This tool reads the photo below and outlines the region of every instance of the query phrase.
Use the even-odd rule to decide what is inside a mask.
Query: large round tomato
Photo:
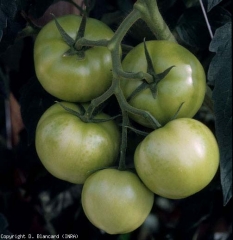
[[[166,41],[147,41],[146,45],[153,64],[153,68],[157,74],[161,73],[170,67],[174,66],[170,71],[157,85],[156,97],[154,99],[150,89],[148,88],[142,91],[132,98],[129,102],[134,107],[148,111],[163,125],[172,119],[181,105],[183,103],[184,103],[177,116],[177,118],[184,117],[193,117],[202,105],[204,99],[206,87],[206,79],[204,70],[198,59],[190,52],[182,46],[172,42]],[[143,43],[137,46],[127,54],[122,63],[124,71],[129,72],[138,72],[140,71],[147,72],[147,63]],[[131,94],[142,82],[142,80],[128,79],[124,79],[121,83],[122,89],[126,98],[128,98]],[[137,115],[130,115],[135,121],[147,127],[150,127],[149,122],[142,117]]]
[[[196,120],[188,118],[182,118],[171,121],[163,127],[152,132],[140,143],[136,149],[134,159],[136,171],[141,179],[150,190],[159,195],[167,198],[178,199],[187,197],[201,190],[208,185],[215,175],[219,165],[219,149],[215,138],[211,131],[202,123]]]
[[[79,59],[77,55],[65,56],[64,55],[70,48],[62,38],[62,37],[58,30],[54,20],[43,27],[36,39],[34,47],[34,55],[35,69],[38,80],[47,92],[56,97],[63,100],[73,102],[87,102],[100,95],[111,85],[112,75],[111,71],[112,67],[111,52],[105,47],[93,47],[86,50],[84,59]],[[105,24],[95,19],[89,18],[88,17],[84,37],[90,40],[110,39],[113,35],[113,31]],[[56,19],[69,36],[73,39],[75,39],[81,22],[81,17],[76,15],[67,15]]]
[[[46,111],[42,116],[37,125],[35,143],[38,155],[42,163],[49,172],[56,177],[77,184],[82,184],[89,175],[95,171],[113,165],[118,155],[120,138],[119,130],[113,120],[100,123],[86,123],[82,121],[76,116],[68,112],[60,105],[56,103],[48,109]],[[67,107],[76,111],[79,111],[79,107],[73,103],[63,102],[62,104]],[[109,118],[110,117],[103,113],[97,115],[96,118],[103,119]]]
[[[133,231],[143,223],[150,212],[154,201],[154,195],[141,181],[136,174],[128,171],[120,171],[116,169],[104,169],[93,174],[86,180],[83,187],[81,201],[85,214],[92,224],[110,234],[121,234]]]

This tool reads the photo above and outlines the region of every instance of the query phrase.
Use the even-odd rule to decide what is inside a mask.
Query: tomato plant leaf
[[[208,0],[207,10],[209,11],[214,7],[219,4],[222,0]]]
[[[19,30],[19,23],[15,22],[14,21],[17,11],[17,6],[16,1],[1,0],[0,2],[1,6],[0,11],[0,41],[1,43],[0,48],[0,52],[2,52],[6,50],[9,45],[13,44],[15,38]]]
[[[17,10],[17,6],[15,2],[16,1],[12,1],[2,0],[0,2],[1,6],[0,11],[0,41],[3,34],[3,29],[7,27],[7,25],[8,19],[12,20],[13,19],[15,15]]]
[[[179,36],[184,43],[192,47],[199,48],[199,49],[208,47],[210,41],[210,37],[208,31],[203,14],[201,8],[197,7],[193,7],[186,10],[179,20],[179,21],[176,27],[176,30],[179,35]],[[199,33],[201,32],[202,34]]]
[[[212,10],[212,11],[208,13],[210,23],[213,31],[217,30],[218,28],[231,21],[232,20],[232,16],[231,16],[230,12],[229,12],[225,9],[223,7],[217,6],[217,7]]]
[[[177,26],[176,25],[176,30],[179,35],[179,36],[184,43],[192,47],[194,47],[200,49],[207,49],[209,45],[211,40],[207,26],[201,9],[198,5],[198,7],[192,7],[186,10],[179,20]],[[213,32],[220,27],[231,20],[231,15],[228,11],[221,7],[216,7],[210,12],[208,12],[207,16],[212,30]],[[201,32],[202,34],[199,33]]]
[[[199,6],[200,4],[199,0],[183,0],[184,3],[187,8],[195,6]]]
[[[213,92],[214,109],[216,118],[216,134],[220,149],[220,155],[221,161],[220,165],[221,175],[221,181],[224,199],[225,206],[232,197],[232,104],[232,59],[231,51],[232,47],[231,38],[231,21],[217,30],[213,39],[210,45],[210,51],[217,53],[211,62],[208,73],[208,78],[213,81],[215,86]]]

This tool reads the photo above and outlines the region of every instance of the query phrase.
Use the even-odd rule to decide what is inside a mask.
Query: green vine
[[[113,95],[116,97],[122,112],[122,141],[121,145],[120,156],[119,169],[124,170],[126,165],[125,164],[125,157],[127,146],[127,132],[130,127],[128,113],[140,115],[147,119],[153,127],[155,129],[161,127],[160,123],[153,117],[150,113],[143,110],[137,109],[128,104],[125,98],[121,89],[120,84],[121,79],[144,79],[147,83],[152,83],[154,78],[151,74],[143,72],[131,73],[126,72],[122,69],[121,60],[121,43],[124,37],[137,20],[142,19],[146,22],[151,29],[155,35],[155,38],[160,39],[164,39],[172,41],[175,41],[175,39],[159,13],[159,12],[156,0],[151,1],[147,0],[145,1],[137,1],[135,4],[133,9],[120,25],[116,31],[113,37],[109,40],[104,39],[97,41],[91,41],[87,39],[83,38],[78,39],[75,44],[75,48],[81,49],[84,46],[88,47],[97,46],[105,46],[110,50],[113,64],[112,69],[113,78],[111,87],[107,91],[97,98],[92,100],[90,105],[85,114],[86,119],[92,118],[93,113],[98,106],[104,102]]]
[[[127,146],[127,139],[128,129],[133,129],[130,125],[128,114],[140,115],[146,119],[154,129],[161,127],[161,125],[149,112],[132,107],[125,98],[120,85],[121,80],[128,79],[139,79],[144,81],[145,85],[141,86],[142,90],[147,84],[152,90],[156,98],[156,85],[174,66],[171,67],[160,74],[156,74],[154,70],[149,68],[147,72],[141,72],[133,73],[124,71],[121,64],[122,48],[122,41],[129,30],[135,23],[137,20],[141,19],[146,22],[146,23],[155,35],[155,39],[176,42],[176,40],[160,14],[156,0],[138,0],[134,5],[133,9],[127,16],[120,25],[111,39],[107,40],[103,39],[97,41],[93,41],[85,38],[83,32],[83,26],[74,42],[72,42],[71,46],[73,50],[78,51],[92,47],[98,46],[107,47],[111,53],[112,61],[112,83],[109,89],[100,96],[92,100],[89,106],[85,112],[81,117],[83,121],[88,122],[92,121],[94,116],[95,110],[102,104],[112,96],[115,95],[116,98],[121,109],[122,117],[122,139],[120,153],[119,169],[124,170],[126,166],[125,162],[125,158]],[[148,57],[150,61],[149,55]]]

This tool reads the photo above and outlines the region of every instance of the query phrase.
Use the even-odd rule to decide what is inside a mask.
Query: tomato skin
[[[63,40],[53,20],[43,27],[36,38],[34,48],[34,57],[35,69],[38,80],[47,92],[56,97],[62,100],[72,102],[87,102],[100,95],[111,85],[112,75],[111,71],[112,67],[111,52],[105,47],[94,47],[85,51],[85,59],[79,60],[77,55],[63,57],[63,54],[69,50],[69,46]],[[95,19],[88,18],[84,37],[90,40],[110,39],[114,33],[107,25]],[[56,19],[64,29],[68,35],[75,39],[81,21],[81,17],[76,15],[66,15]]]
[[[180,118],[170,122],[163,127],[152,132],[139,144],[135,151],[134,160],[136,170],[140,178],[149,189],[160,196],[173,199],[179,199],[187,197],[201,190],[208,185],[215,175],[219,165],[219,149],[215,138],[211,131],[203,124],[197,120],[186,118]]]
[[[79,118],[68,112],[60,105],[57,103],[45,111],[37,125],[35,143],[37,153],[43,165],[51,174],[60,179],[77,184],[82,184],[92,172],[102,168],[112,166],[115,162],[118,155],[120,142],[120,135],[119,130],[114,121],[108,121],[100,123],[86,123],[80,120]],[[78,112],[79,110],[78,106],[72,103],[62,102],[63,105]],[[96,118],[103,119],[109,118],[108,115],[101,113],[96,116]]]
[[[154,194],[149,190],[145,186],[141,181],[136,174],[128,171],[120,171],[116,169],[104,169],[93,174],[86,180],[83,187],[81,200],[84,211],[87,217],[92,223],[92,224],[110,234],[121,234],[133,231],[142,224],[150,212],[154,201]]]
[[[170,121],[180,107],[182,103],[184,103],[176,118],[187,117],[193,117],[202,105],[204,99],[206,88],[206,78],[204,70],[198,59],[189,51],[176,43],[160,40],[162,41],[147,41],[146,44],[147,48],[153,63],[153,66],[157,74],[161,73],[169,67],[174,66],[164,79],[159,82],[157,86],[157,94],[155,100],[153,97],[151,91],[147,88],[131,99],[129,103],[134,107],[148,111],[163,125]],[[144,51],[144,45],[141,43],[129,52],[123,60],[122,65],[125,72],[138,72],[140,71],[147,72],[147,63]],[[121,87],[126,98],[128,98],[131,94],[142,82],[141,80],[129,79],[125,79],[121,81]],[[141,116],[131,114],[130,117],[138,123],[147,127],[151,127],[151,125]]]

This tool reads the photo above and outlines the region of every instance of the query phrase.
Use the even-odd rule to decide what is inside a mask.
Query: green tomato
[[[60,104],[56,103],[48,109],[45,112],[39,120],[36,130],[35,144],[37,153],[43,165],[51,174],[60,179],[73,183],[82,184],[90,174],[94,171],[113,165],[117,158],[119,150],[120,138],[120,134],[118,128],[113,120],[99,123],[86,123],[82,121],[76,116],[65,110]],[[62,102],[63,105],[75,111],[79,112],[79,107],[73,103]],[[102,113],[95,116],[96,119],[109,119],[108,115]]]
[[[78,55],[63,56],[70,48],[61,37],[54,20],[53,20],[44,26],[37,36],[34,47],[34,57],[35,69],[38,80],[47,92],[56,97],[65,101],[76,102],[87,102],[100,95],[111,85],[112,75],[111,71],[112,67],[111,52],[105,47],[93,47],[85,51],[85,59],[78,59]],[[88,17],[86,25],[85,33],[84,37],[90,40],[110,39],[114,33],[109,27],[100,21]],[[71,15],[66,15],[57,19],[59,23],[69,36],[73,39],[75,39],[81,22],[81,16]]]
[[[81,199],[83,208],[86,215],[92,224],[110,234],[121,234],[133,231],[143,223],[150,212],[152,208],[154,200],[154,195],[141,181],[136,174],[128,171],[120,171],[116,169],[104,169],[93,174],[86,180],[83,187]]]
[[[163,125],[172,119],[183,102],[184,103],[176,118],[186,117],[190,118],[194,116],[202,105],[204,99],[206,88],[206,78],[204,70],[198,59],[190,52],[182,46],[172,42],[166,41],[148,41],[146,44],[149,54],[152,60],[154,70],[157,74],[161,73],[170,67],[175,66],[170,71],[157,85],[157,91],[156,98],[153,98],[150,88],[147,88],[139,93],[128,102],[136,108],[145,110],[149,112]],[[143,43],[137,46],[128,53],[122,63],[124,71],[129,72],[147,72],[147,63]],[[142,82],[142,80],[130,79],[125,79],[121,81],[121,87],[126,98],[128,98],[131,94]],[[138,123],[147,127],[152,127],[147,120],[140,116],[131,114],[130,117]]]
[[[140,178],[149,189],[160,196],[173,199],[179,199],[187,197],[198,192],[208,185],[216,174],[219,164],[219,148],[213,133],[202,123],[196,120],[187,118],[182,118],[171,121],[163,127],[153,131],[139,144],[135,151],[134,160],[136,170]]]

